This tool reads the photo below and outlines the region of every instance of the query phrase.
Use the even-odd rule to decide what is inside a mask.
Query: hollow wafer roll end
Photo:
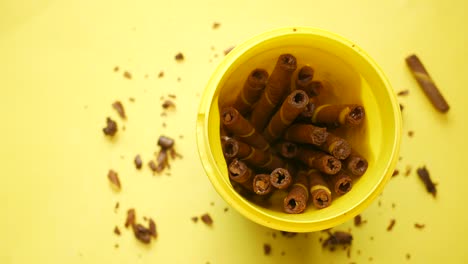
[[[320,171],[329,175],[337,174],[341,169],[342,165],[340,161],[334,157],[325,153],[321,151],[314,150],[307,148],[300,148],[297,158],[305,164],[310,168],[317,169]]]
[[[336,105],[324,104],[316,107],[315,111],[312,118],[312,123],[325,124],[325,125],[334,127],[336,126],[343,125],[348,127],[352,127],[357,126],[362,123],[365,117],[365,111],[363,105],[353,104],[340,104]]]
[[[360,154],[353,150],[352,149],[351,153],[348,158],[343,161],[343,165],[346,170],[350,173],[355,176],[362,176],[366,171],[368,167],[368,163],[366,159],[361,155]]]
[[[265,87],[268,79],[268,72],[263,69],[254,69],[249,75],[246,80],[242,89],[241,89],[232,106],[237,109],[240,113],[244,115],[248,113],[252,108],[254,104],[259,98]]]
[[[351,146],[346,140],[331,133],[328,133],[328,136],[326,140],[323,145],[320,146],[321,149],[326,152],[330,154],[336,158],[341,160],[345,159],[350,155],[351,151]]]
[[[270,175],[266,174],[258,174],[254,176],[253,181],[253,191],[258,195],[265,195],[270,194],[273,188],[270,182]]]
[[[299,70],[295,81],[296,87],[296,89],[300,89],[302,90],[309,85],[312,81],[314,74],[314,69],[309,66],[304,66],[300,69]]]
[[[281,141],[283,142],[280,142],[276,145],[276,149],[278,153],[285,158],[293,158],[297,155],[298,149],[298,148],[297,144],[292,142],[286,141]]]
[[[347,174],[342,171],[334,175],[330,175],[328,178],[330,186],[334,191],[337,195],[342,195],[349,192],[352,188],[352,178]]]
[[[309,197],[308,184],[308,180],[305,173],[298,173],[295,181],[287,195],[283,201],[283,208],[286,213],[295,214],[302,213],[306,208]]]
[[[332,200],[332,195],[327,183],[324,179],[320,172],[316,170],[310,170],[306,173],[308,173],[309,181],[309,189],[312,202],[316,208],[321,209],[327,207],[331,204]]]
[[[284,189],[288,188],[291,184],[293,180],[292,176],[287,169],[283,168],[277,168],[271,172],[270,175],[270,181],[272,186],[278,189]]]

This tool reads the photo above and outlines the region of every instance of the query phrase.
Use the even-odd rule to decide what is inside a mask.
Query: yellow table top
[[[468,75],[467,32],[464,27],[468,22],[465,1],[389,1],[307,1],[287,2],[265,1],[99,1],[5,0],[0,2],[0,111],[1,119],[0,156],[2,163],[0,194],[0,263],[350,263],[403,263],[467,263],[466,247],[468,232],[464,188],[468,184],[463,165],[468,161],[463,151],[468,148],[466,106]],[[384,69],[396,91],[408,89],[410,95],[398,98],[405,107],[403,111],[404,131],[399,165],[400,175],[392,179],[381,196],[361,216],[368,222],[359,228],[348,222],[333,230],[351,230],[354,237],[350,259],[342,249],[332,252],[322,249],[318,239],[326,233],[300,234],[293,238],[283,237],[276,231],[254,224],[231,209],[225,212],[226,204],[213,189],[199,161],[195,137],[195,120],[200,96],[211,73],[223,56],[223,50],[265,30],[292,25],[320,27],[344,35],[362,46]],[[440,114],[434,110],[406,68],[403,58],[412,53],[418,54],[452,107],[448,114]],[[176,137],[176,149],[185,157],[172,162],[171,175],[153,176],[146,164],[156,150],[156,140],[162,134]],[[141,245],[123,225],[127,208],[136,208],[137,217],[148,216],[156,220],[159,236],[150,246]],[[414,170],[425,164],[439,187],[436,200],[429,196]],[[107,115],[118,121],[121,130],[113,141],[101,134]],[[161,117],[161,97],[169,94],[177,94],[176,109]],[[112,168],[119,173],[123,188],[119,193],[111,190],[106,173]],[[208,212],[215,220],[212,227],[192,222],[190,217]],[[122,122],[110,105],[116,100],[122,100],[129,119]],[[137,153],[142,155],[145,165],[141,172],[134,169],[133,158]],[[272,244],[271,256],[263,255],[263,243]],[[182,63],[177,63],[173,57],[180,51],[186,56]],[[396,219],[396,225],[390,233],[385,230],[391,219]],[[407,164],[414,168],[409,177],[403,175]],[[120,238],[112,232],[116,224],[122,231]],[[425,224],[423,231],[413,227],[415,222]],[[125,70],[132,74],[131,80],[122,77]],[[220,28],[212,29],[213,22],[220,22]],[[115,202],[120,202],[120,208],[114,212]],[[160,71],[166,72],[163,78],[157,78]],[[414,130],[413,138],[406,134]]]

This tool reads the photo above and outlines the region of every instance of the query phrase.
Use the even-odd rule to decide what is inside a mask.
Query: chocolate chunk
[[[156,225],[153,219],[151,218],[149,218],[149,230],[152,237],[156,238],[157,236]]]
[[[350,245],[353,239],[352,235],[349,233],[341,231],[337,231],[333,233],[332,233],[328,231],[328,233],[329,237],[322,243],[322,247],[330,247],[330,251],[333,247],[337,245]]]
[[[224,208],[224,212],[226,212],[230,209],[227,207],[226,207]]]
[[[264,255],[270,255],[271,251],[271,245],[267,243],[264,243],[263,247]]]
[[[221,24],[217,22],[214,22],[212,26],[212,29],[218,29],[219,28]]]
[[[431,193],[435,198],[436,196],[436,187],[434,183],[433,183],[431,179],[428,171],[425,166],[421,168],[419,168],[418,167],[417,172],[419,176],[419,177],[423,182],[425,185],[427,192]]]
[[[171,101],[171,100],[167,100],[163,102],[162,107],[165,109],[171,108],[175,108],[176,107],[174,103],[174,102]]]
[[[425,228],[425,224],[423,224],[415,223],[414,226],[415,228],[420,229],[424,229]]]
[[[408,131],[408,135],[409,137],[413,137],[414,133],[414,131]]]
[[[113,72],[118,72],[119,71],[119,67],[117,66],[115,66],[113,70],[115,71]]]
[[[164,71],[160,71],[158,74],[158,78],[160,78],[164,77]]]
[[[121,189],[121,185],[119,180],[117,172],[113,171],[114,170],[109,170],[108,174],[108,178],[113,185],[114,186],[118,189],[120,190]]]
[[[175,60],[180,62],[184,60],[184,55],[180,52],[175,55]]]
[[[142,160],[139,154],[135,156],[134,163],[137,169],[141,169],[142,167]]]
[[[137,225],[133,225],[133,229],[135,237],[140,241],[146,244],[149,244],[151,240],[151,234],[152,236],[150,229],[147,228],[140,224],[135,224]]]
[[[125,111],[123,105],[120,101],[115,101],[112,105],[113,108],[117,111],[119,115],[122,119],[126,119],[126,116]]]
[[[106,122],[107,122],[107,126],[104,128],[103,129],[104,134],[110,136],[114,136],[118,130],[117,125],[118,124],[109,117],[107,117]]]
[[[132,78],[132,74],[130,72],[126,71],[123,73],[124,78],[131,80]]]
[[[119,230],[118,226],[115,226],[114,231],[115,234],[120,236],[121,234],[120,230]]]
[[[213,221],[211,217],[208,213],[206,213],[201,216],[201,220],[206,224],[210,226],[213,224]]]
[[[125,227],[128,228],[129,226],[133,226],[135,224],[136,216],[135,209],[132,208],[127,211],[127,216],[125,224]]]
[[[403,90],[399,92],[396,94],[399,96],[405,96],[409,94],[409,90]]]
[[[392,175],[392,177],[398,176],[399,174],[399,170],[395,169]]]
[[[158,154],[157,156],[157,160],[158,164],[156,168],[156,172],[162,172],[165,168],[169,166],[167,153],[166,149],[161,149]]]
[[[395,219],[391,219],[391,220],[387,228],[387,231],[391,231],[393,228],[396,222],[396,220]]]
[[[164,149],[169,149],[173,147],[175,142],[174,139],[171,138],[166,136],[160,136],[157,144],[160,146]]]
[[[158,170],[156,163],[152,160],[150,160],[148,164],[148,165],[153,172],[157,172]]]
[[[195,223],[199,222],[198,221],[198,217],[196,216],[192,217],[191,216],[191,220]]]

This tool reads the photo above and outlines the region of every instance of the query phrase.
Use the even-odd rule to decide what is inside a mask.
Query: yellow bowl
[[[214,187],[224,200],[247,218],[262,225],[275,229],[296,232],[308,232],[326,229],[340,224],[360,213],[380,194],[391,175],[397,162],[401,135],[401,119],[400,110],[392,88],[380,67],[357,45],[343,37],[327,31],[313,28],[296,27],[277,29],[258,35],[238,46],[227,55],[216,69],[208,83],[202,96],[197,119],[197,141],[199,154],[206,172]],[[316,71],[314,78],[322,81],[330,96],[327,100],[333,103],[362,103],[366,110],[366,121],[358,129],[347,132],[346,137],[352,146],[368,159],[369,165],[367,172],[355,182],[352,190],[343,196],[336,198],[329,207],[319,210],[310,205],[304,213],[294,215],[284,213],[281,208],[282,201],[272,201],[272,207],[266,208],[251,202],[240,195],[232,188],[228,176],[226,163],[223,157],[219,132],[220,122],[218,104],[223,104],[234,98],[248,75],[253,69],[259,67],[271,72],[279,55],[290,52],[297,58],[298,68],[306,64],[312,66]]]

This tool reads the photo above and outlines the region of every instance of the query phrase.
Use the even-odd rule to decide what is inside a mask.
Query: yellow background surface
[[[468,183],[465,166],[468,160],[464,152],[468,149],[466,107],[468,77],[466,15],[467,5],[460,1],[397,0],[393,1],[186,1],[53,1],[5,0],[0,2],[0,176],[0,263],[379,263],[467,263],[466,247],[468,234],[465,187]],[[204,172],[196,151],[195,120],[200,96],[211,73],[223,56],[223,50],[265,30],[294,25],[319,27],[339,33],[361,45],[381,65],[397,92],[408,88],[410,95],[398,98],[404,106],[400,174],[389,182],[384,192],[361,216],[368,222],[358,228],[347,222],[333,230],[351,230],[354,236],[350,259],[342,249],[331,253],[321,248],[319,239],[326,236],[324,232],[300,234],[293,238],[282,237],[279,232],[254,224],[231,209],[224,213],[226,203],[216,194]],[[406,68],[403,58],[412,53],[419,55],[451,106],[449,113],[444,115],[434,110]],[[172,162],[171,175],[152,175],[146,164],[156,150],[156,139],[163,134],[176,138],[176,148],[184,157]],[[123,228],[126,209],[135,207],[140,221],[143,216],[155,218],[160,236],[149,246],[141,245],[129,230]],[[428,195],[414,170],[425,164],[438,186],[437,199]],[[102,132],[107,115],[118,121],[120,131],[112,141],[105,137]],[[163,118],[160,97],[176,93],[176,109]],[[123,186],[120,192],[113,191],[107,179],[107,171],[112,168],[118,172]],[[212,227],[192,222],[189,218],[209,212],[215,221]],[[123,102],[129,120],[122,121],[110,106],[116,99]],[[137,153],[142,155],[145,165],[141,172],[134,169],[133,158]],[[185,62],[177,63],[173,56],[180,51],[185,55]],[[272,244],[271,256],[263,254],[263,243]],[[391,218],[397,220],[391,233],[385,230]],[[132,73],[131,81],[121,76],[124,69]],[[408,164],[414,169],[407,178],[403,174]],[[112,233],[116,224],[122,231],[120,238]],[[422,231],[413,227],[415,222],[427,225]],[[222,24],[217,30],[212,29],[213,21]],[[156,78],[161,69],[165,72],[164,78]],[[120,202],[120,209],[114,210],[115,202]],[[407,131],[414,131],[414,137],[408,137]],[[118,65],[119,72],[112,71]]]

